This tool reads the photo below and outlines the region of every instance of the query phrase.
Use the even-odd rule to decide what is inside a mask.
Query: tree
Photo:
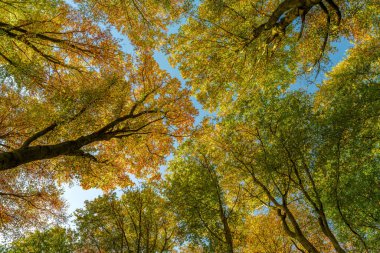
[[[74,229],[66,229],[58,226],[54,226],[44,230],[37,230],[13,241],[9,247],[4,250],[8,253],[27,252],[117,252],[171,252],[174,246],[178,245],[181,238],[178,228],[172,213],[167,207],[165,200],[151,188],[144,186],[140,188],[137,187],[125,189],[123,194],[119,197],[114,193],[109,193],[97,198],[94,200],[86,203],[84,208],[76,210],[74,221],[75,225]]]
[[[2,38],[1,45],[0,62],[3,69],[10,75],[17,80],[18,85],[33,91],[45,86],[47,79],[53,73],[71,72],[72,75],[77,75],[101,61],[112,59],[117,53],[117,45],[107,30],[103,30],[89,17],[84,15],[83,11],[73,8],[64,1],[56,1],[40,0],[32,2],[12,1],[5,0],[0,3],[2,13],[0,17],[0,30]]]
[[[179,82],[175,79],[171,79],[166,73],[160,70],[149,54],[138,59],[139,69],[133,69],[129,62],[131,69],[126,70],[118,76],[109,76],[105,73],[104,79],[95,77],[96,73],[92,73],[92,82],[99,82],[99,87],[89,87],[79,86],[76,94],[68,94],[59,101],[56,94],[49,94],[52,98],[51,104],[44,103],[32,98],[28,102],[32,108],[30,110],[41,110],[46,113],[50,112],[55,119],[51,124],[20,142],[20,138],[14,139],[8,134],[8,139],[3,138],[3,148],[12,150],[0,154],[1,170],[6,170],[29,162],[57,157],[61,155],[90,157],[94,159],[96,155],[92,156],[88,153],[83,152],[81,148],[92,143],[114,139],[121,139],[136,135],[161,136],[180,136],[183,132],[182,126],[187,125],[192,120],[191,115],[194,111],[185,91],[181,91]],[[5,86],[4,101],[9,100],[11,95],[16,95],[13,89]],[[27,118],[28,108],[25,104],[25,110],[12,116],[17,123],[17,116]],[[58,143],[46,141],[46,136],[53,134],[61,139]],[[120,92],[124,92],[131,97],[120,99],[116,96]],[[178,111],[186,112],[188,106],[191,111],[190,114],[182,113],[178,115]],[[129,80],[122,80],[122,75],[129,75]],[[37,114],[33,121],[45,116]],[[20,148],[10,148],[12,144],[18,144]],[[45,145],[30,145],[38,141]],[[40,119],[39,124],[44,120],[51,121],[50,116],[46,119]],[[155,76],[145,76],[149,73],[156,72]],[[59,128],[66,127],[63,132],[59,134]],[[114,96],[116,100],[113,104],[110,99]],[[102,116],[102,122],[94,123]],[[163,140],[160,144],[166,143],[171,142]],[[172,131],[165,127],[176,128]],[[8,108],[14,111],[18,108]],[[92,127],[87,126],[91,121]],[[103,152],[107,149],[103,146]],[[81,126],[82,121],[85,125]]]
[[[188,97],[188,91],[181,90],[179,81],[171,78],[161,70],[149,55],[139,57],[137,70],[130,61],[127,69],[116,76],[106,73],[100,75],[93,72],[85,84],[74,82],[72,87],[63,87],[47,94],[43,100],[30,96],[26,97],[6,82],[3,86],[2,107],[4,118],[1,128],[3,132],[2,143],[3,151],[0,155],[0,167],[3,172],[22,165],[22,170],[42,177],[47,172],[32,168],[44,167],[58,182],[66,182],[75,179],[79,180],[83,187],[96,187],[108,189],[117,185],[124,186],[130,184],[127,173],[134,173],[138,176],[144,175],[153,178],[156,174],[155,168],[164,162],[164,156],[171,153],[173,138],[180,139],[192,125],[192,116],[195,112]],[[2,192],[5,196],[17,192],[15,187],[13,191]],[[122,77],[129,76],[127,81]],[[13,103],[18,103],[17,108]]]
[[[380,53],[378,49],[379,44],[376,38],[368,40],[351,50],[348,59],[338,64],[328,76],[328,80],[322,85],[316,96],[315,103],[322,122],[322,132],[325,141],[319,150],[320,161],[318,165],[324,168],[324,176],[330,180],[325,180],[326,197],[324,196],[331,214],[337,221],[342,237],[367,251],[376,251],[380,245],[377,243],[379,234],[375,224],[378,224],[380,215],[379,210],[375,203],[379,201],[380,193],[377,188],[379,171],[379,154],[378,150],[379,138],[379,114],[380,106],[379,97],[380,93],[379,86],[379,61]]]
[[[234,100],[236,94],[255,85],[270,88],[282,87],[286,89],[300,77],[307,77],[309,73],[317,74],[320,70],[324,71],[329,59],[329,53],[335,51],[332,42],[342,39],[352,40],[358,43],[377,33],[379,29],[376,21],[377,9],[375,1],[297,1],[290,0],[284,1],[227,1],[220,0],[216,1],[202,1],[189,13],[186,21],[181,27],[178,33],[173,35],[171,43],[168,49],[171,55],[172,63],[178,66],[183,76],[188,82],[197,98],[206,109],[223,111],[224,107]],[[308,78],[314,79],[314,74]]]
[[[229,114],[217,124],[215,137],[221,153],[225,155],[225,161],[235,173],[241,173],[243,178],[248,178],[246,183],[253,197],[259,199],[269,207],[277,211],[285,230],[289,236],[295,239],[309,252],[321,252],[304,232],[297,216],[292,209],[296,204],[303,206],[314,220],[314,224],[318,224],[319,230],[333,246],[337,252],[355,251],[376,252],[380,246],[372,240],[379,235],[375,224],[378,216],[376,204],[380,195],[373,188],[378,177],[378,155],[377,148],[378,142],[379,106],[378,95],[378,52],[374,49],[378,43],[371,40],[352,50],[350,56],[333,70],[328,81],[322,84],[320,90],[315,94],[308,94],[297,91],[284,92],[255,89],[250,93],[243,94],[236,99]],[[352,110],[352,106],[357,106],[357,110]]]
[[[162,71],[154,60],[150,51],[145,49],[133,56],[122,52],[118,43],[110,34],[109,27],[103,28],[98,18],[93,15],[84,14],[84,6],[74,7],[63,1],[42,1],[33,3],[25,2],[1,1],[0,6],[4,11],[0,17],[0,29],[2,33],[0,64],[0,83],[1,87],[0,104],[0,165],[1,177],[8,177],[12,180],[1,186],[1,216],[3,220],[2,226],[9,222],[25,219],[33,220],[30,209],[44,206],[36,203],[48,199],[46,206],[54,207],[51,212],[57,212],[63,205],[60,201],[56,183],[79,181],[84,188],[95,187],[105,189],[132,184],[127,173],[133,173],[153,179],[158,177],[156,169],[164,162],[164,157],[171,152],[173,142],[185,136],[193,121],[192,117],[196,112],[189,98],[189,92],[181,87],[179,81],[170,77],[168,73]],[[41,178],[41,184],[33,182],[21,184],[16,181],[29,179]],[[27,207],[24,212],[14,212],[9,210],[21,210]],[[136,21],[131,31],[139,27]],[[15,200],[15,205],[9,203]]]
[[[57,226],[51,228],[44,231],[37,231],[33,233],[29,233],[24,237],[12,242],[11,248],[5,252],[10,253],[21,253],[28,252],[33,253],[46,252],[71,253],[75,251],[75,236],[73,231],[69,229],[62,228],[62,227]]]
[[[375,17],[378,13],[375,1],[250,1],[234,1],[227,3],[223,1],[202,1],[190,15],[187,21],[173,38],[170,49],[173,63],[178,65],[200,102],[208,109],[215,112],[214,129],[207,132],[215,138],[212,145],[224,159],[220,166],[227,167],[245,181],[245,187],[252,196],[276,211],[281,219],[285,232],[308,252],[324,252],[323,245],[316,244],[302,225],[302,218],[295,214],[295,206],[299,206],[308,213],[324,241],[338,252],[356,251],[377,252],[380,245],[371,240],[379,235],[375,224],[378,217],[376,204],[380,195],[369,186],[378,185],[378,137],[378,100],[378,77],[378,43],[379,27]],[[333,49],[330,42],[342,38],[350,39],[355,43],[349,58],[337,66],[322,84],[316,87],[316,92],[295,91],[291,85],[313,70],[318,74],[327,63]],[[353,212],[348,206],[358,211]]]
[[[107,64],[94,61],[90,66],[92,70],[87,71],[78,77],[62,70],[45,76],[41,76],[42,80],[34,80],[33,86],[25,82],[20,75],[12,72],[13,63],[5,65],[1,74],[2,82],[2,111],[9,110],[9,114],[4,113],[2,142],[3,152],[0,158],[1,169],[6,170],[32,161],[53,158],[64,154],[73,155],[80,155],[80,148],[94,142],[129,136],[131,132],[140,130],[132,129],[124,130],[118,129],[117,133],[109,131],[127,121],[134,121],[154,114],[153,122],[161,117],[169,119],[166,115],[177,111],[170,112],[169,108],[162,109],[163,104],[170,107],[170,96],[179,93],[174,99],[179,106],[182,100],[189,105],[186,96],[186,92],[180,92],[179,84],[158,68],[152,57],[147,52],[141,53],[139,58],[135,62],[128,56],[122,57],[118,51],[118,56],[115,60],[113,55],[108,55]],[[78,21],[69,19],[71,15],[79,15],[80,11],[71,8],[62,2],[46,5],[44,12],[48,12],[53,17],[41,17],[35,13],[41,6],[37,5],[28,12],[22,11],[29,6],[3,3],[14,16],[11,20],[16,20],[16,24],[8,24],[4,30],[5,42],[12,44],[18,44],[13,40],[19,40],[34,53],[42,55],[41,63],[54,63],[70,69],[64,61],[75,61],[68,56],[65,60],[54,60],[56,56],[47,56],[48,52],[38,53],[45,48],[53,53],[69,53],[72,48],[76,49],[80,46],[94,47],[98,44],[95,35],[100,28],[96,26],[93,34],[89,33],[91,29]],[[97,128],[82,134],[71,134],[77,138],[67,140],[63,137],[60,141],[52,144],[30,146],[32,143],[55,131],[63,125],[71,124],[83,116],[87,111],[101,106],[102,95],[110,96],[112,92],[127,92],[129,98],[125,99],[128,109],[119,101],[114,104],[117,116],[114,112],[107,116],[103,124],[97,124]],[[79,31],[72,31],[66,26],[69,32],[62,32],[62,22],[50,28],[49,24],[55,25],[54,15],[63,16],[68,24],[83,26]],[[27,118],[31,114],[29,110],[33,110],[34,121],[38,120],[38,127],[25,126],[29,122],[20,120],[19,117]],[[22,49],[17,51],[13,48],[7,48],[4,52],[12,54],[17,57],[26,55]],[[42,27],[47,31],[31,30],[46,19],[47,25]],[[154,106],[148,106],[152,97],[158,97],[162,95],[161,104],[157,98]],[[45,39],[50,43],[41,49],[33,44],[42,44]],[[117,48],[116,44],[106,44],[104,49]],[[38,118],[41,113],[48,113],[53,117]],[[159,89],[164,89],[169,92],[164,95]],[[11,31],[22,33],[10,36]],[[35,21],[25,21],[24,16]],[[18,122],[13,126],[9,121]],[[44,121],[50,121],[43,127]],[[51,34],[55,38],[47,38]],[[27,59],[35,56],[31,55],[25,58]],[[133,64],[140,66],[138,70]],[[18,112],[19,108],[23,108],[22,112]],[[180,125],[172,126],[180,129]],[[178,110],[186,111],[184,107]],[[32,31],[21,30],[27,28]],[[84,50],[78,49],[79,53]]]
[[[189,240],[195,245],[203,244],[205,249],[211,252],[232,252],[239,247],[238,243],[240,235],[236,229],[241,220],[239,216],[243,210],[242,197],[242,193],[240,188],[235,188],[227,190],[226,186],[227,180],[232,180],[231,175],[226,174],[222,169],[217,167],[210,155],[206,145],[200,141],[196,141],[196,137],[183,144],[176,154],[176,159],[170,163],[167,186],[164,191],[170,202],[178,218],[178,222]]]
[[[100,197],[91,202],[87,202],[85,208],[77,210],[75,223],[77,227],[80,238],[80,251],[95,252],[167,252],[172,250],[178,240],[177,225],[174,221],[172,213],[166,208],[166,204],[162,198],[149,187],[144,187],[140,189],[131,189],[124,192],[119,199],[114,193]]]

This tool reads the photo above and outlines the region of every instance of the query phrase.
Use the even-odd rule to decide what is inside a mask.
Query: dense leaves
[[[143,189],[128,190],[118,199],[115,194],[108,195],[98,198],[91,202],[86,203],[85,209],[76,211],[76,223],[80,237],[80,246],[82,251],[96,252],[97,250],[103,252],[167,252],[172,250],[178,238],[177,226],[174,221],[172,213],[165,209],[166,205],[163,199],[156,193],[152,189],[143,187]]]
[[[73,231],[60,227],[56,226],[51,228],[44,231],[37,231],[33,233],[28,234],[23,238],[13,242],[12,246],[5,252],[14,253],[19,253],[28,252],[32,253],[45,252],[70,253],[74,252],[75,248],[75,236]]]
[[[230,188],[228,187],[234,177],[229,175],[225,177],[225,172],[215,164],[209,153],[205,144],[188,141],[181,148],[177,154],[177,158],[170,164],[168,177],[169,185],[165,188],[165,192],[169,199],[173,209],[176,213],[181,227],[184,233],[188,235],[187,239],[195,245],[199,245],[203,244],[205,249],[209,252],[234,252],[234,244],[242,239],[241,235],[238,231],[237,225],[243,225],[240,219],[244,208],[241,188]]]
[[[378,13],[376,1],[294,1],[290,0],[284,1],[271,0],[265,1],[240,1],[202,1],[197,9],[190,13],[186,23],[182,25],[180,31],[172,36],[172,42],[169,49],[173,63],[178,64],[182,74],[188,81],[198,99],[206,108],[221,109],[237,96],[235,92],[242,93],[253,86],[286,88],[295,81],[297,77],[312,72],[319,72],[328,60],[329,52],[333,52],[334,48],[331,42],[342,38],[353,39],[359,43],[373,33],[378,33],[378,27],[375,20]],[[361,24],[360,28],[351,24]]]
[[[99,0],[77,0],[77,2],[81,4],[81,7],[87,10],[91,10],[91,14],[98,20],[110,24],[118,30],[121,34],[127,35],[133,45],[145,50],[155,48],[161,45],[168,29],[168,26],[176,22],[182,12],[186,11],[190,5],[190,1],[182,0],[167,1],[147,0],[121,0],[104,2]]]
[[[315,253],[380,252],[380,229],[380,82],[379,3],[373,0],[357,1],[346,0],[186,1],[127,0],[109,1],[84,0],[70,1],[0,1],[0,221],[3,238],[18,238],[0,250],[15,252],[269,252],[277,253],[308,252]],[[64,221],[61,183],[80,183],[83,188],[101,188],[105,193],[76,211],[72,230],[57,226]],[[178,67],[188,87],[161,69],[154,56],[160,49],[165,49],[171,62]],[[197,113],[191,100],[193,95],[205,109],[201,114],[210,116],[193,128],[194,117]],[[343,43],[351,46],[342,60],[334,54]],[[171,153],[174,157],[170,162],[166,159]]]
[[[33,3],[25,2],[1,1],[3,11],[0,17],[3,23],[0,76],[1,84],[0,106],[1,114],[0,132],[1,138],[0,168],[3,178],[9,177],[9,181],[1,185],[1,211],[4,225],[9,222],[33,219],[30,209],[40,208],[37,198],[58,210],[64,205],[60,201],[56,183],[79,181],[84,188],[97,187],[105,190],[119,186],[124,187],[132,184],[127,174],[133,174],[153,180],[158,178],[157,171],[159,165],[164,163],[165,156],[171,152],[174,140],[178,140],[185,136],[192,124],[193,116],[196,112],[189,99],[189,92],[181,87],[179,81],[160,69],[150,51],[138,51],[134,57],[119,50],[119,46],[111,36],[108,30],[102,27],[97,18],[90,15],[83,15],[83,9],[70,6],[62,1],[44,1]],[[22,211],[9,211],[23,207],[30,207]],[[14,204],[10,204],[10,199],[16,199]],[[28,183],[30,177],[32,182]]]

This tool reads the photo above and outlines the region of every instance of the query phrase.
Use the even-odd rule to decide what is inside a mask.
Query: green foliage
[[[170,252],[178,239],[177,226],[173,219],[173,216],[170,210],[165,209],[166,204],[162,198],[149,187],[144,187],[140,189],[132,189],[125,191],[119,199],[115,193],[106,195],[99,197],[93,201],[87,202],[84,209],[77,210],[75,223],[77,227],[80,238],[80,251],[93,251],[100,250],[106,252],[117,252],[121,251],[134,252]]]
[[[176,154],[176,159],[169,164],[168,184],[164,190],[165,195],[170,201],[170,206],[175,212],[180,226],[182,230],[187,236],[187,240],[191,242],[195,245],[203,245],[205,249],[210,252],[220,251],[233,252],[233,240],[240,239],[236,230],[238,225],[241,224],[241,215],[244,205],[241,203],[242,193],[239,188],[227,188],[233,178],[222,169],[217,167],[214,160],[210,157],[211,153],[203,142],[198,142],[195,138],[183,144]]]
[[[379,235],[375,228],[380,216],[378,205],[380,200],[379,183],[379,139],[375,136],[380,136],[379,120],[380,102],[380,78],[380,56],[378,39],[374,38],[352,49],[347,59],[339,64],[328,76],[328,80],[323,84],[316,95],[318,111],[322,125],[321,130],[325,141],[318,152],[321,158],[318,162],[319,166],[323,167],[325,172],[325,186],[327,190],[325,197],[329,204],[331,215],[335,217],[340,225],[342,236],[349,241],[357,241],[357,237],[362,237],[374,248],[378,247]]]
[[[19,239],[13,242],[10,248],[6,253],[40,253],[42,252],[51,253],[55,252],[60,253],[70,253],[74,252],[75,246],[75,236],[72,230],[59,227],[55,227],[42,231],[35,231],[37,232],[27,234],[24,238]]]

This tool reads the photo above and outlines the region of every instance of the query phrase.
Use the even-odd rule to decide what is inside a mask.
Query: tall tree
[[[117,53],[118,47],[107,29],[103,29],[90,17],[85,15],[83,11],[73,8],[64,1],[56,1],[40,0],[31,2],[27,1],[12,1],[6,0],[0,2],[0,28],[2,39],[0,45],[0,62],[3,68],[18,81],[18,85],[34,91],[44,85],[47,78],[54,72],[60,73],[69,71],[74,75],[91,68],[94,63],[112,59]]]
[[[328,204],[329,211],[338,222],[341,235],[347,240],[364,247],[368,252],[371,248],[374,252],[380,247],[378,243],[379,235],[377,227],[380,219],[379,206],[375,204],[380,200],[379,183],[379,146],[380,92],[379,86],[380,60],[379,43],[377,37],[366,41],[350,51],[349,57],[337,65],[328,76],[328,80],[322,85],[315,98],[315,106],[322,122],[321,131],[324,141],[318,151],[319,159],[318,166],[322,167],[326,178],[323,185],[327,194],[323,197]]]
[[[3,238],[12,237],[19,237],[26,233],[26,228],[43,228],[45,224],[53,221],[64,222],[65,218],[62,213],[65,206],[61,198],[62,189],[57,186],[54,179],[54,174],[43,166],[34,166],[29,168],[35,172],[31,173],[26,169],[20,168],[13,171],[5,171],[0,174],[0,204],[1,208],[0,215],[0,232]]]
[[[172,214],[169,210],[165,209],[166,204],[162,198],[150,188],[144,187],[141,189],[136,189],[126,190],[123,195],[119,198],[115,194],[105,195],[90,202],[87,202],[84,209],[77,210],[75,222],[80,236],[81,251],[118,252],[167,252],[172,250],[178,239],[178,230]]]
[[[171,78],[166,72],[160,70],[150,55],[145,55],[140,57],[136,63],[129,62],[125,69],[117,74],[92,72],[85,83],[70,82],[70,76],[65,77],[70,85],[47,93],[43,100],[33,96],[26,96],[12,84],[9,78],[4,79],[1,108],[3,112],[1,153],[0,154],[0,166],[2,173],[9,171],[16,173],[23,171],[32,174],[34,178],[49,173],[53,179],[63,183],[75,179],[80,181],[83,187],[94,187],[109,189],[117,185],[124,186],[131,184],[127,173],[134,173],[138,176],[146,176],[155,177],[158,165],[164,163],[164,157],[171,152],[174,138],[181,139],[192,124],[192,116],[195,112],[189,99],[187,91],[181,89],[179,81]],[[12,190],[4,188],[3,196],[18,194],[16,184]],[[119,94],[126,94],[122,98]],[[41,166],[45,170],[38,170]],[[128,75],[128,80],[123,78]]]
[[[179,224],[190,242],[194,245],[203,245],[204,249],[210,252],[236,252],[240,247],[239,243],[242,239],[242,235],[239,230],[242,223],[242,215],[244,208],[244,198],[242,189],[233,184],[234,177],[215,163],[216,158],[209,151],[206,143],[201,141],[202,135],[197,134],[197,136],[183,144],[177,152],[174,160],[169,165],[167,179],[167,185],[164,192],[169,199],[173,209],[177,215]],[[227,187],[232,184],[233,187]]]
[[[287,234],[297,240],[307,251],[314,252],[321,251],[309,240],[292,209],[296,202],[302,206],[306,206],[320,230],[337,252],[345,252],[356,246],[355,251],[376,252],[380,245],[374,241],[378,236],[378,199],[380,195],[373,186],[378,184],[379,167],[377,146],[379,142],[379,108],[378,71],[379,57],[377,48],[379,43],[374,38],[351,50],[350,56],[333,70],[328,81],[324,82],[316,94],[294,91],[284,92],[263,90],[259,88],[252,89],[251,93],[241,94],[230,107],[231,111],[218,125],[217,143],[227,162],[236,173],[241,173],[253,190],[252,196],[261,199],[267,206],[276,210],[281,218]]]
[[[254,214],[248,216],[245,225],[245,230],[247,230],[247,235],[244,246],[243,252],[252,252],[257,253],[261,252],[270,253],[295,253],[306,252],[300,244],[295,240],[287,235],[283,228],[281,220],[275,211],[265,208],[257,209]],[[326,243],[326,239],[319,233],[316,224],[313,224],[312,217],[308,217],[309,213],[302,210],[293,209],[297,216],[301,220],[302,225],[310,239],[310,241],[324,252],[335,252],[331,246]]]
[[[1,178],[10,178],[7,183],[2,184],[0,188],[2,226],[9,222],[25,218],[33,220],[31,209],[45,206],[38,199],[48,201],[45,207],[54,207],[52,213],[60,210],[63,205],[60,201],[56,183],[79,181],[84,188],[95,187],[105,189],[132,184],[127,173],[156,178],[158,165],[165,163],[164,157],[171,152],[175,140],[183,137],[191,127],[195,111],[189,98],[189,92],[181,87],[181,83],[159,68],[150,51],[145,49],[132,56],[122,52],[118,43],[110,34],[109,25],[104,25],[92,14],[86,14],[82,6],[73,7],[64,1],[50,1],[44,0],[35,2],[1,1],[0,27],[2,39],[0,43],[0,164]],[[11,212],[22,207],[29,207],[24,211]],[[34,217],[41,217],[36,210]],[[33,182],[40,177],[41,183]],[[132,29],[139,29],[137,24]]]
[[[220,157],[225,156],[222,166],[229,166],[234,173],[240,173],[252,195],[277,212],[287,233],[307,252],[324,252],[323,247],[315,243],[302,225],[302,219],[294,213],[295,205],[302,206],[309,214],[324,240],[337,252],[357,251],[376,252],[380,246],[373,239],[378,237],[378,192],[370,187],[378,184],[378,121],[378,69],[378,4],[374,1],[290,1],[202,1],[196,7],[173,40],[169,50],[172,54],[173,63],[178,65],[199,100],[206,108],[216,112],[215,128],[209,134],[215,134],[215,146],[219,147]],[[315,88],[315,93],[295,91],[291,84],[305,80],[303,74],[314,71],[319,74],[334,49],[331,42],[342,38],[351,40],[354,46],[350,57],[340,64],[327,76],[327,80]],[[354,217],[348,206],[357,210]]]

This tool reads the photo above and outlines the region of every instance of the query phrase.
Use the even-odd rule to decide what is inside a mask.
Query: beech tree
[[[0,76],[1,93],[0,98],[1,123],[0,130],[0,163],[1,177],[6,183],[0,185],[2,226],[15,220],[22,227],[20,220],[34,220],[38,212],[27,211],[45,206],[42,201],[47,201],[45,207],[52,206],[51,213],[58,213],[63,206],[56,183],[79,181],[84,188],[94,187],[109,189],[118,186],[124,187],[131,184],[128,173],[153,179],[158,177],[156,168],[165,161],[165,156],[171,152],[174,140],[186,136],[196,112],[189,98],[189,92],[181,87],[179,81],[160,69],[149,50],[136,48],[136,55],[132,56],[120,50],[120,46],[110,33],[110,24],[103,29],[97,16],[85,14],[81,6],[74,7],[62,1],[47,1],[27,2],[1,1],[0,6],[2,10],[0,27],[2,36],[0,61],[1,65]],[[139,18],[135,17],[131,31],[139,27]]]
[[[234,252],[240,248],[239,242],[243,239],[238,226],[242,224],[241,220],[244,207],[243,191],[239,187],[228,188],[228,185],[233,178],[216,165],[205,144],[194,139],[183,144],[176,154],[176,158],[170,164],[168,170],[167,185],[164,189],[165,196],[169,199],[171,206],[178,218],[178,222],[186,236],[187,240],[191,242],[194,246],[198,245],[202,245],[207,252]]]
[[[214,128],[207,135],[215,135],[213,145],[219,148],[219,157],[225,157],[220,166],[230,166],[233,175],[239,172],[253,198],[259,200],[278,213],[284,229],[304,252],[325,252],[324,247],[315,243],[302,225],[302,218],[293,212],[294,205],[305,207],[325,243],[331,246],[335,252],[376,252],[380,246],[373,239],[379,236],[376,221],[378,217],[376,204],[379,194],[371,186],[377,185],[378,171],[378,128],[378,88],[378,45],[379,27],[376,18],[379,9],[374,1],[248,1],[202,1],[190,14],[178,33],[173,35],[169,49],[173,63],[177,64],[200,102],[208,109],[215,112]],[[334,48],[331,43],[339,39],[350,39],[354,45],[348,58],[335,67],[313,91],[297,91],[292,84],[306,82],[310,76],[325,71]],[[343,211],[343,202],[348,208]]]
[[[133,45],[146,50],[157,48],[165,43],[165,38],[167,34],[167,30],[169,25],[177,23],[182,14],[188,10],[191,6],[191,1],[185,0],[158,1],[152,0],[134,0],[106,2],[99,0],[77,0],[83,7],[91,11],[92,16],[97,20],[104,21],[114,26],[121,34],[127,35]]]
[[[83,187],[96,187],[108,189],[117,185],[124,186],[130,184],[127,173],[155,177],[155,168],[164,162],[164,157],[171,151],[173,138],[182,138],[192,123],[192,116],[195,112],[188,97],[188,91],[181,90],[179,81],[171,78],[165,72],[160,70],[150,55],[143,55],[135,63],[131,60],[125,70],[119,72],[117,76],[110,73],[88,73],[88,79],[81,82],[75,81],[71,83],[70,76],[65,77],[70,85],[58,88],[48,92],[40,99],[34,96],[25,96],[8,77],[3,81],[1,103],[4,118],[2,122],[2,152],[0,156],[0,167],[3,172],[14,168],[23,165],[18,170],[42,176],[47,172],[32,168],[43,167],[51,173],[53,178],[61,182],[67,182],[76,179],[80,181]],[[17,185],[12,192],[2,191],[4,196],[17,193]],[[129,75],[128,80],[123,79],[123,75]],[[148,75],[156,72],[152,77]],[[122,98],[119,94],[126,94]],[[50,158],[56,158],[53,162]]]
[[[243,252],[257,252],[280,253],[305,252],[300,244],[295,240],[287,235],[283,228],[281,220],[275,211],[271,210],[261,210],[261,213],[248,216],[246,224],[247,236],[244,245]],[[301,221],[302,226],[306,231],[311,241],[324,252],[335,252],[330,245],[326,244],[326,240],[317,230],[315,224],[312,223],[312,218],[308,217],[308,213],[301,210],[297,210],[293,210]]]
[[[371,40],[350,51],[350,56],[332,71],[327,81],[321,85],[320,91],[314,94],[297,91],[263,90],[257,87],[249,93],[241,94],[230,107],[231,111],[214,128],[216,145],[225,159],[221,166],[229,166],[232,173],[241,173],[241,177],[245,180],[248,190],[252,196],[276,211],[281,219],[286,233],[300,244],[309,252],[324,252],[310,240],[300,224],[301,217],[293,214],[292,208],[297,204],[305,207],[309,211],[313,221],[318,226],[319,231],[337,252],[357,251],[376,252],[379,246],[373,239],[377,241],[378,233],[376,226],[378,214],[377,202],[380,195],[373,188],[378,177],[378,156],[377,151],[378,137],[379,110],[378,69],[378,52],[373,48],[378,46],[377,40]],[[354,106],[358,106],[356,110],[352,110]]]
[[[6,53],[19,57],[21,62],[29,60],[35,54],[39,55],[43,63],[52,63],[59,66],[70,68],[65,62],[74,61],[73,57],[83,57],[82,53],[92,50],[78,47],[99,48],[97,41],[93,36],[102,37],[95,32],[102,32],[99,27],[95,25],[93,33],[87,23],[81,24],[81,20],[76,22],[69,19],[73,13],[77,15],[82,14],[62,2],[52,3],[48,6],[51,17],[39,17],[35,10],[42,11],[37,4],[31,11],[25,13],[22,9],[30,7],[28,3],[12,4],[2,3],[12,15],[12,21],[16,20],[15,24],[4,25],[5,42],[16,46],[20,42],[25,49],[8,48],[3,57],[8,64],[3,67],[2,76],[2,109],[12,112],[12,120],[6,113],[2,121],[4,125],[4,134],[2,144],[3,152],[0,159],[1,169],[6,170],[32,161],[46,159],[66,154],[71,155],[80,155],[82,147],[94,142],[116,138],[126,137],[139,130],[128,126],[128,130],[119,129],[115,132],[111,132],[122,123],[151,115],[169,119],[166,114],[175,112],[170,112],[169,108],[163,109],[163,105],[169,106],[171,102],[169,98],[170,94],[160,94],[160,88],[173,92],[176,105],[180,105],[183,99],[185,107],[190,105],[186,100],[186,92],[180,91],[179,83],[160,70],[148,52],[142,52],[136,62],[128,56],[122,56],[119,51],[117,59],[113,59],[113,55],[108,55],[106,64],[96,63],[89,65],[93,70],[86,71],[78,78],[63,70],[40,77],[44,80],[34,80],[33,84],[28,84],[18,75],[12,72],[12,67],[17,67]],[[62,139],[53,145],[31,145],[63,125],[77,120],[93,108],[98,108],[101,98],[101,94],[110,96],[106,92],[127,92],[131,97],[125,99],[128,109],[118,102],[117,117],[111,114],[100,124],[91,132],[80,134],[72,134],[77,138],[69,140]],[[30,127],[21,131],[14,125],[5,125],[10,121],[17,122],[18,126],[25,125],[25,120],[18,123],[18,114],[24,118],[29,114],[28,109],[34,105],[33,112],[36,116],[33,120],[39,120],[38,127]],[[61,32],[63,22],[81,27],[79,31]],[[37,117],[44,113],[50,113],[50,124],[43,125],[44,121]],[[161,96],[164,101],[160,104],[159,99],[155,99],[155,106],[149,105],[151,98]],[[54,15],[62,16],[67,19],[57,24],[54,19]],[[49,55],[57,52],[66,54],[71,52],[74,56]],[[102,45],[105,49],[109,47],[118,48],[117,44],[111,45]],[[47,25],[35,27],[37,23],[44,23],[45,18]],[[13,134],[18,136],[17,140],[7,137]],[[179,125],[175,125],[179,136],[181,131]],[[22,113],[13,112],[19,108],[23,108]],[[40,49],[34,44],[45,45]],[[188,113],[178,115],[179,119]],[[45,49],[51,52],[41,52]],[[119,86],[117,91],[113,86]],[[20,104],[15,107],[13,103]],[[62,97],[61,102],[57,97]],[[40,31],[40,27],[46,30]],[[26,54],[29,49],[30,55]],[[24,20],[28,18],[33,21]],[[74,108],[69,106],[80,106]],[[152,123],[158,119],[154,118]],[[22,99],[26,101],[17,101]],[[186,108],[177,108],[181,110]]]
[[[127,190],[119,198],[114,194],[105,195],[85,204],[85,208],[76,211],[76,224],[78,228],[79,240],[79,252],[170,252],[176,244],[179,238],[177,225],[172,214],[166,207],[165,201],[156,193],[150,188],[144,187],[141,189],[133,189]]]

